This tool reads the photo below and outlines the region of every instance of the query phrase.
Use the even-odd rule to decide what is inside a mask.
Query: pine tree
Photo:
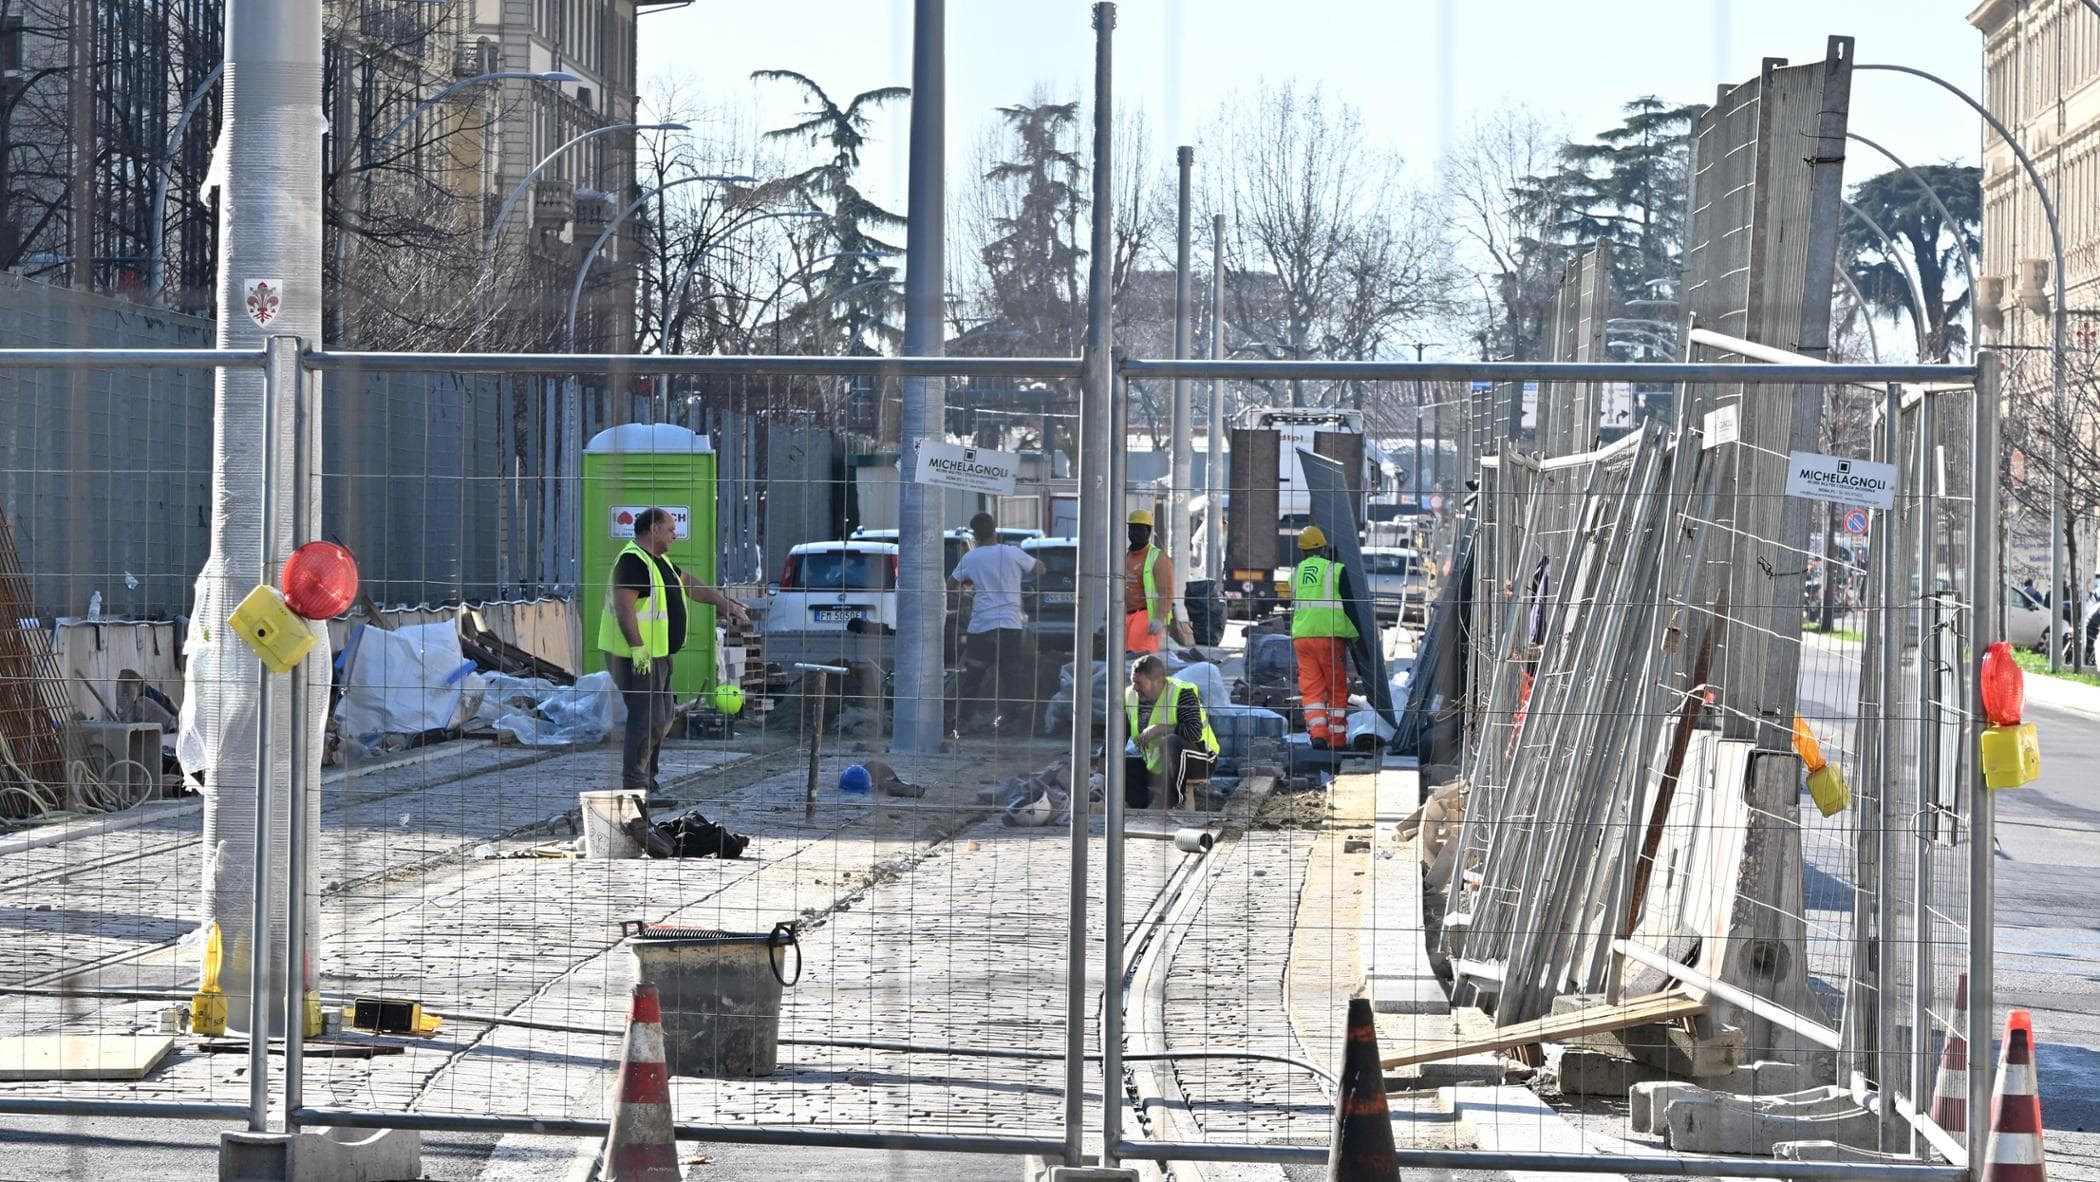
[[[802,140],[812,146],[825,145],[833,151],[830,159],[756,191],[758,201],[793,193],[825,211],[828,216],[819,226],[820,236],[835,255],[821,275],[816,295],[788,318],[799,321],[811,344],[824,351],[867,353],[866,333],[871,330],[885,341],[902,336],[888,319],[892,301],[888,282],[896,268],[880,263],[880,256],[898,254],[902,248],[877,235],[880,231],[904,228],[906,219],[865,196],[853,183],[875,107],[909,96],[909,87],[884,87],[854,95],[842,108],[812,79],[792,70],[758,70],[753,80],[782,81],[798,86],[812,105],[799,123],[766,132],[765,138]]]
[[[1926,315],[1924,361],[1946,361],[1952,351],[1966,346],[1969,336],[1958,318],[1973,296],[1966,288],[1951,297],[1947,294],[1950,269],[1959,269],[1961,251],[1980,259],[1981,191],[1977,166],[1929,165],[1914,170],[1959,224],[1950,227],[1919,184],[1899,169],[1864,180],[1854,188],[1850,202],[1903,246],[1917,278]],[[1895,257],[1866,224],[1848,216],[1840,238],[1840,255],[1873,312],[1896,318],[1914,320],[1911,281],[1903,258]]]

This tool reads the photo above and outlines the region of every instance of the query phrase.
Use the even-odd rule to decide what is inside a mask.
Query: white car
[[[868,657],[870,650],[864,639],[875,642],[879,653],[881,638],[894,633],[897,623],[898,546],[889,542],[852,540],[806,543],[791,548],[779,581],[770,585],[762,632],[765,661],[790,669],[795,662],[837,663],[849,655]]]
[[[2047,638],[2050,632],[2048,607],[2039,598],[2022,591],[2019,587],[2008,584],[2003,589],[2006,625],[2006,639],[2016,647],[2047,652]],[[2055,632],[2061,637],[2067,635],[2070,625],[2066,622],[2059,621]]]
[[[1396,620],[1421,618],[1425,614],[1428,595],[1427,580],[1418,551],[1408,547],[1371,546],[1362,548],[1363,571],[1375,613],[1379,618]]]

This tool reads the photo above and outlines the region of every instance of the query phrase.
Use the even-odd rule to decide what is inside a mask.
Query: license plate
[[[1072,605],[1076,603],[1076,594],[1072,592],[1045,592],[1042,597],[1042,603],[1053,605]]]
[[[841,622],[868,618],[869,612],[866,607],[848,606],[834,606],[812,608],[813,618],[820,622]]]

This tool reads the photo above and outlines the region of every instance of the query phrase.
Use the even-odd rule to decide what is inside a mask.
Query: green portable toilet
[[[677,536],[667,556],[704,584],[715,585],[717,565],[716,458],[708,438],[676,425],[631,423],[603,430],[590,440],[583,454],[579,604],[583,643],[583,673],[605,669],[604,655],[596,646],[601,613],[607,604],[614,558],[633,537],[633,520],[648,507],[667,508],[677,523]],[[715,608],[695,602],[689,617],[685,641],[674,662],[673,690],[681,700],[713,688],[715,670]]]

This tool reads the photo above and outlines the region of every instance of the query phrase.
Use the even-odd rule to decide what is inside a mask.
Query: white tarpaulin
[[[448,620],[390,631],[366,625],[352,633],[342,675],[343,694],[335,714],[344,734],[361,740],[384,734],[414,734],[456,726],[463,721],[461,709],[466,679],[474,667],[461,653],[456,622]]]

